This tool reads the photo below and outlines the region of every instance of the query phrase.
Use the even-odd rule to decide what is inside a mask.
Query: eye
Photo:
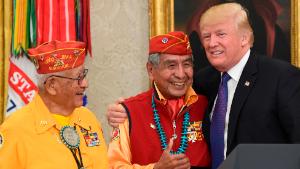
[[[168,67],[168,69],[174,69],[176,65],[174,64],[170,64],[166,67]]]
[[[82,80],[83,79],[85,78],[88,72],[88,69],[84,69],[84,71],[83,72],[79,74],[78,79]]]
[[[193,66],[192,62],[188,61],[189,62],[186,62],[183,64],[185,68],[188,68]]]
[[[202,40],[209,40],[210,39],[210,35],[206,34],[205,34],[201,36]]]
[[[216,35],[219,37],[223,37],[227,34],[226,33],[222,32],[220,32]]]
[[[80,74],[77,78],[78,80],[82,80],[84,78],[83,74]]]

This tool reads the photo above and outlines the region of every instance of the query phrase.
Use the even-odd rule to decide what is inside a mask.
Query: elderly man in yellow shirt
[[[39,92],[30,103],[13,114],[0,126],[0,169],[100,169],[104,169],[108,167],[107,153],[107,149],[100,124],[93,113],[82,105],[84,92],[88,85],[86,77],[88,70],[84,68],[85,50],[85,43],[76,41],[68,42],[53,41],[28,50],[29,55],[35,63],[38,74],[38,84]]]

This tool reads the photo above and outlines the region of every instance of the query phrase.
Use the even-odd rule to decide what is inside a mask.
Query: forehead
[[[66,75],[78,75],[83,72],[84,68],[85,68],[84,65],[80,65],[82,66],[79,66],[75,68],[67,70],[65,72]]]
[[[190,55],[179,55],[165,54],[161,54],[160,57],[160,61],[163,62],[172,61],[176,61],[180,62],[181,61],[185,61],[190,59],[193,57]]]
[[[232,30],[237,27],[236,26],[232,20],[233,19],[230,19],[226,21],[224,20],[216,20],[208,22],[202,25],[201,25],[200,29],[200,33],[202,34],[204,33],[208,33],[222,31],[227,31]]]

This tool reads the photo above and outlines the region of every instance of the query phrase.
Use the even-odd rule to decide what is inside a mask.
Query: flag
[[[4,114],[5,116],[9,115],[30,102],[38,90],[35,66],[26,55],[26,50],[46,42],[54,40],[65,41],[84,41],[87,45],[87,49],[91,56],[91,49],[89,4],[89,0],[13,0],[12,5],[13,12],[12,19],[12,32],[11,51],[8,57],[10,56],[9,62],[10,68],[8,72],[8,93],[6,110]],[[84,102],[87,103],[86,96]]]

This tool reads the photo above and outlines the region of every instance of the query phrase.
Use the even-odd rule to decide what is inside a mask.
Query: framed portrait
[[[255,41],[252,50],[268,56],[290,62],[300,68],[300,54],[299,56],[300,48],[299,23],[300,15],[298,12],[300,6],[298,0],[234,0],[240,3],[249,11],[249,18],[254,31]],[[201,56],[205,55],[201,49],[201,45],[198,34],[198,25],[201,14],[210,6],[224,2],[224,0],[149,0],[150,28],[151,32],[150,33],[151,36],[168,32],[173,30],[186,32],[190,37],[191,45],[197,55]],[[195,60],[196,65],[203,66]],[[206,58],[201,58],[202,60]]]

